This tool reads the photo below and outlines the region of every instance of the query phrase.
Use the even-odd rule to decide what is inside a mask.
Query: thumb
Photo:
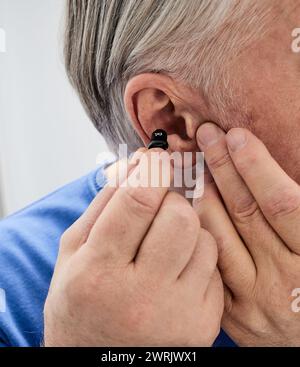
[[[118,189],[121,183],[127,178],[130,173],[136,166],[138,162],[137,154],[142,154],[146,149],[141,147],[134,155],[128,164],[127,159],[116,162],[107,169],[106,175],[108,179],[108,183],[94,199],[83,215],[72,224],[64,233],[61,238],[59,252],[61,256],[68,257],[72,255],[86,242],[95,223],[114,194]],[[118,180],[114,180],[115,175],[119,174],[122,171],[122,177],[119,177]],[[110,185],[109,181],[118,182],[118,185]]]

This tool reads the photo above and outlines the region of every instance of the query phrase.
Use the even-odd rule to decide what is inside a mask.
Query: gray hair
[[[90,118],[96,127],[105,138],[109,147],[115,152],[120,143],[127,143],[130,153],[143,144],[135,132],[125,111],[123,97],[127,82],[134,76],[146,72],[163,73],[187,85],[199,89],[224,115],[224,109],[231,99],[226,76],[226,65],[256,37],[262,33],[270,11],[269,1],[253,0],[67,0],[67,12],[65,42],[65,64],[70,81],[78,92],[81,100]]]

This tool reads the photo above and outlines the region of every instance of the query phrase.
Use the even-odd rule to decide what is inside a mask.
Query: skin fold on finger
[[[284,246],[280,240],[274,233],[261,211],[258,204],[237,170],[230,156],[227,146],[225,133],[213,123],[208,123],[201,126],[197,132],[197,140],[200,147],[204,153],[206,162],[221,195],[231,219],[248,248],[252,256],[259,262],[262,254],[272,254],[284,250]]]
[[[90,232],[97,219],[101,214],[109,201],[111,199],[118,188],[118,185],[110,185],[109,182],[112,182],[115,177],[122,171],[123,177],[120,176],[114,181],[122,183],[128,176],[136,166],[138,163],[138,157],[146,151],[146,148],[139,148],[130,161],[128,162],[124,160],[116,162],[106,168],[105,172],[107,179],[107,183],[100,193],[96,196],[82,216],[75,221],[64,234],[64,242],[68,243],[68,246],[62,246],[60,252],[64,255],[69,255],[73,253],[86,242]],[[121,164],[123,168],[120,169]]]
[[[217,269],[218,253],[217,245],[215,240],[209,232],[202,228],[200,228],[197,243],[191,258],[179,277],[179,281],[183,282],[197,289],[201,292],[205,293]]]
[[[229,314],[231,313],[234,305],[234,295],[230,289],[230,287],[229,289],[225,283],[224,285],[224,313]],[[224,319],[224,315],[223,313],[223,317]]]
[[[236,168],[248,186],[269,223],[292,251],[300,255],[300,239],[299,232],[300,210],[300,190],[299,185],[288,176],[270,154],[264,144],[248,130],[235,128],[229,131],[226,138],[230,155],[234,163]]]
[[[99,261],[103,260],[125,264],[133,261],[142,240],[147,232],[159,209],[164,198],[168,191],[173,178],[173,172],[170,163],[170,157],[168,153],[159,149],[152,149],[145,153],[139,163],[133,170],[129,176],[115,193],[100,216],[97,220],[92,230],[88,239],[87,244],[93,251],[94,255]],[[152,178],[151,173],[149,177],[150,164],[159,180],[158,185],[153,186],[152,182],[141,183],[140,178]]]
[[[198,217],[186,199],[179,194],[174,192],[169,192],[165,198],[140,248],[135,260],[136,270],[145,272],[148,277],[151,272],[151,278],[159,282],[165,281],[170,282],[175,282],[182,271],[190,260],[196,247],[200,225]]]
[[[233,320],[233,316],[236,311],[236,307],[238,304],[236,301],[235,297],[229,288],[225,285],[224,286],[224,309],[221,321],[221,326],[222,328],[231,339],[234,340],[234,335],[231,334]]]
[[[227,286],[223,283],[221,275],[218,268],[217,267],[212,275],[204,296],[207,301],[210,302],[210,300],[215,300],[217,295],[218,298],[220,298],[219,305],[220,309],[215,311],[220,312],[222,316],[223,312],[224,312],[225,300],[224,290]],[[212,309],[215,308],[215,304],[213,302],[211,305]]]
[[[218,264],[224,283],[236,294],[240,293],[250,285],[255,283],[256,275],[256,270],[254,262],[246,247],[241,240],[228,215],[220,199],[214,183],[206,181],[205,185],[204,194],[201,198],[194,199],[193,205],[199,216],[202,227],[212,234],[216,241],[218,249]]]

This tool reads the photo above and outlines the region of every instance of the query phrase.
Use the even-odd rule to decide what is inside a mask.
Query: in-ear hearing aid
[[[151,140],[148,146],[148,149],[155,148],[160,148],[166,150],[168,149],[167,134],[163,129],[157,129],[152,133]]]

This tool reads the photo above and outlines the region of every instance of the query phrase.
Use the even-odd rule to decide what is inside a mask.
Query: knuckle
[[[225,236],[216,236],[215,239],[217,244],[219,256],[222,256],[227,255],[227,250],[231,247],[227,245],[230,244],[229,239],[230,238],[225,238]]]
[[[74,241],[74,238],[73,229],[70,227],[63,233],[60,239],[60,248],[64,248],[68,246],[68,245]]]
[[[155,215],[160,205],[161,200],[161,196],[156,188],[149,188],[139,187],[137,188],[128,188],[124,190],[123,197],[126,207],[138,214],[143,213],[147,213],[151,215]]]
[[[195,211],[189,203],[183,198],[179,194],[171,193],[168,196],[168,203],[165,208],[168,212],[169,217],[171,222],[176,226],[180,225],[186,231],[190,231],[195,232],[200,226],[199,219]],[[179,198],[171,201],[170,202],[170,197],[175,197],[175,196]]]
[[[272,189],[272,194],[266,198],[265,202],[263,205],[263,209],[266,214],[267,215],[274,218],[281,217],[292,214],[299,211],[300,205],[300,197],[299,192],[289,188],[279,188],[274,192]]]
[[[211,157],[207,159],[207,162],[210,167],[212,170],[216,170],[227,165],[227,164],[231,162],[231,158],[227,150],[226,152],[222,152],[222,154],[219,153],[211,156]]]
[[[200,222],[198,217],[196,213],[193,209],[193,208],[188,205],[184,211],[184,214],[181,213],[182,216],[183,214],[183,218],[185,226],[186,229],[191,231],[193,233],[198,232],[200,228]]]
[[[211,265],[212,270],[216,268],[216,264],[218,257],[218,248],[216,240],[208,231],[202,228],[200,228],[199,235],[199,240],[200,238],[198,249],[199,247],[199,251],[203,252],[203,248],[205,248],[205,256],[210,260],[208,264]]]
[[[235,249],[233,248],[231,244],[232,240],[228,237],[224,236],[216,236],[216,240],[218,252],[218,258],[222,260],[222,271],[228,273],[232,271],[232,266],[231,261],[227,260],[230,259],[234,258],[234,253]]]
[[[210,257],[206,259],[205,265],[203,268],[204,272],[205,270],[206,280],[210,283],[215,276],[215,275],[217,268],[217,262],[218,258],[217,254],[212,258]],[[201,255],[203,256],[207,255],[205,254]]]
[[[260,209],[257,203],[253,197],[249,194],[249,195],[238,198],[235,201],[232,205],[231,211],[233,220],[241,224],[250,222],[251,221],[257,217],[260,213]]]

